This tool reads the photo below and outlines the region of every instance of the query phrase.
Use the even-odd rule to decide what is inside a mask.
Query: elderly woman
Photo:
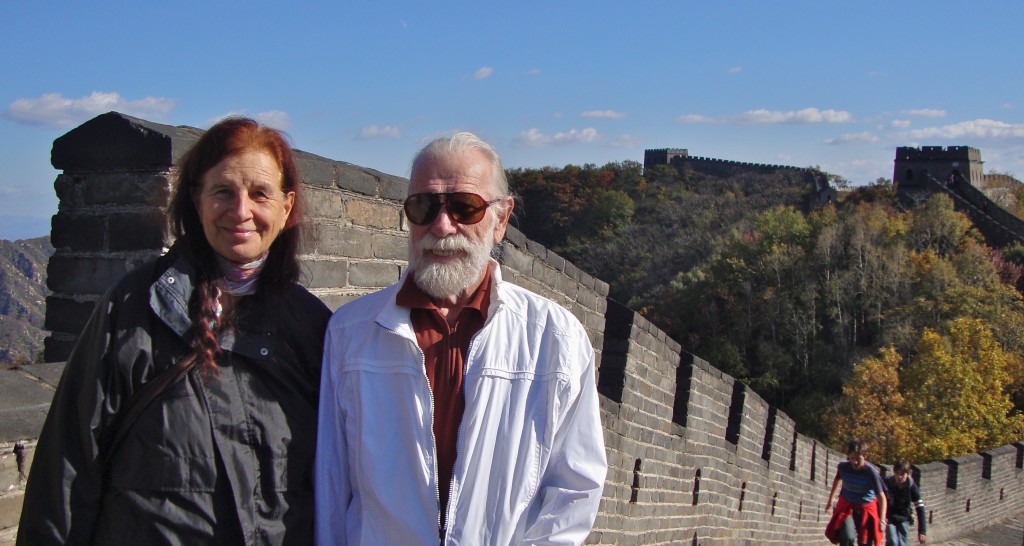
[[[312,476],[322,344],[330,309],[298,284],[300,184],[290,148],[281,134],[245,118],[231,118],[214,125],[183,157],[168,216],[176,241],[167,254],[131,272],[101,299],[70,356],[40,436],[25,495],[17,544],[312,544],[313,525]]]

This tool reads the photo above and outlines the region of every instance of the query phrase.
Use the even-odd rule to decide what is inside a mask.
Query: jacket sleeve
[[[348,448],[337,396],[339,385],[336,369],[332,364],[339,354],[336,349],[337,337],[329,325],[325,338],[319,408],[317,443],[314,473],[316,544],[323,546],[343,546],[349,542],[346,533],[347,514],[352,496],[351,482],[348,475]]]
[[[100,507],[104,475],[103,462],[99,452],[100,437],[111,416],[120,404],[118,371],[114,364],[113,305],[109,294],[98,302],[90,319],[81,334],[66,364],[37,443],[24,497],[17,541],[17,545],[90,544]]]
[[[921,497],[919,488],[916,483],[910,483],[910,496],[915,508],[917,516],[917,520],[918,534],[927,535],[927,524],[925,507]]]
[[[571,354],[578,355],[581,362],[571,368],[582,374],[577,378],[579,386],[557,425],[549,464],[541,479],[538,497],[521,544],[543,545],[580,545],[588,537],[597,516],[607,470],[607,464],[595,377],[595,363],[594,352],[586,335],[581,333],[578,345]]]

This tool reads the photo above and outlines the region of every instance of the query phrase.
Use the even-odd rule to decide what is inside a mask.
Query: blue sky
[[[112,109],[166,124],[205,127],[228,113],[251,115],[286,130],[296,148],[406,177],[411,155],[428,140],[454,130],[471,130],[495,145],[509,167],[539,167],[642,159],[644,148],[680,147],[697,156],[796,166],[818,165],[859,185],[891,175],[896,146],[967,145],[981,149],[986,169],[1024,176],[1024,4],[1016,0],[981,2],[689,1],[354,2],[112,1],[68,2],[6,0],[0,8],[0,238],[13,239],[45,235],[57,206],[49,157],[52,140],[92,117]]]

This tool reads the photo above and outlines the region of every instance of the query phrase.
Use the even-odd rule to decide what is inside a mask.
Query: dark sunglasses
[[[463,192],[453,192],[449,193],[420,193],[409,196],[404,203],[404,210],[409,221],[417,225],[428,225],[434,222],[440,212],[442,204],[446,207],[449,215],[454,222],[466,225],[476,224],[482,220],[489,206],[501,200],[501,198],[487,201],[481,196],[473,193]]]

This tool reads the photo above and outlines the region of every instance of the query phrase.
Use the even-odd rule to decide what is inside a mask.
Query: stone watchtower
[[[644,159],[644,169],[657,165],[669,165],[677,158],[684,158],[688,157],[688,149],[675,149],[665,148],[663,149],[649,149],[645,150]]]
[[[962,177],[973,186],[980,187],[984,185],[983,163],[980,150],[972,147],[964,146],[924,146],[919,148],[915,147],[897,147],[894,169],[893,183],[900,192],[923,186],[927,183],[925,179],[928,175],[940,182],[945,183],[952,177],[958,178]]]

